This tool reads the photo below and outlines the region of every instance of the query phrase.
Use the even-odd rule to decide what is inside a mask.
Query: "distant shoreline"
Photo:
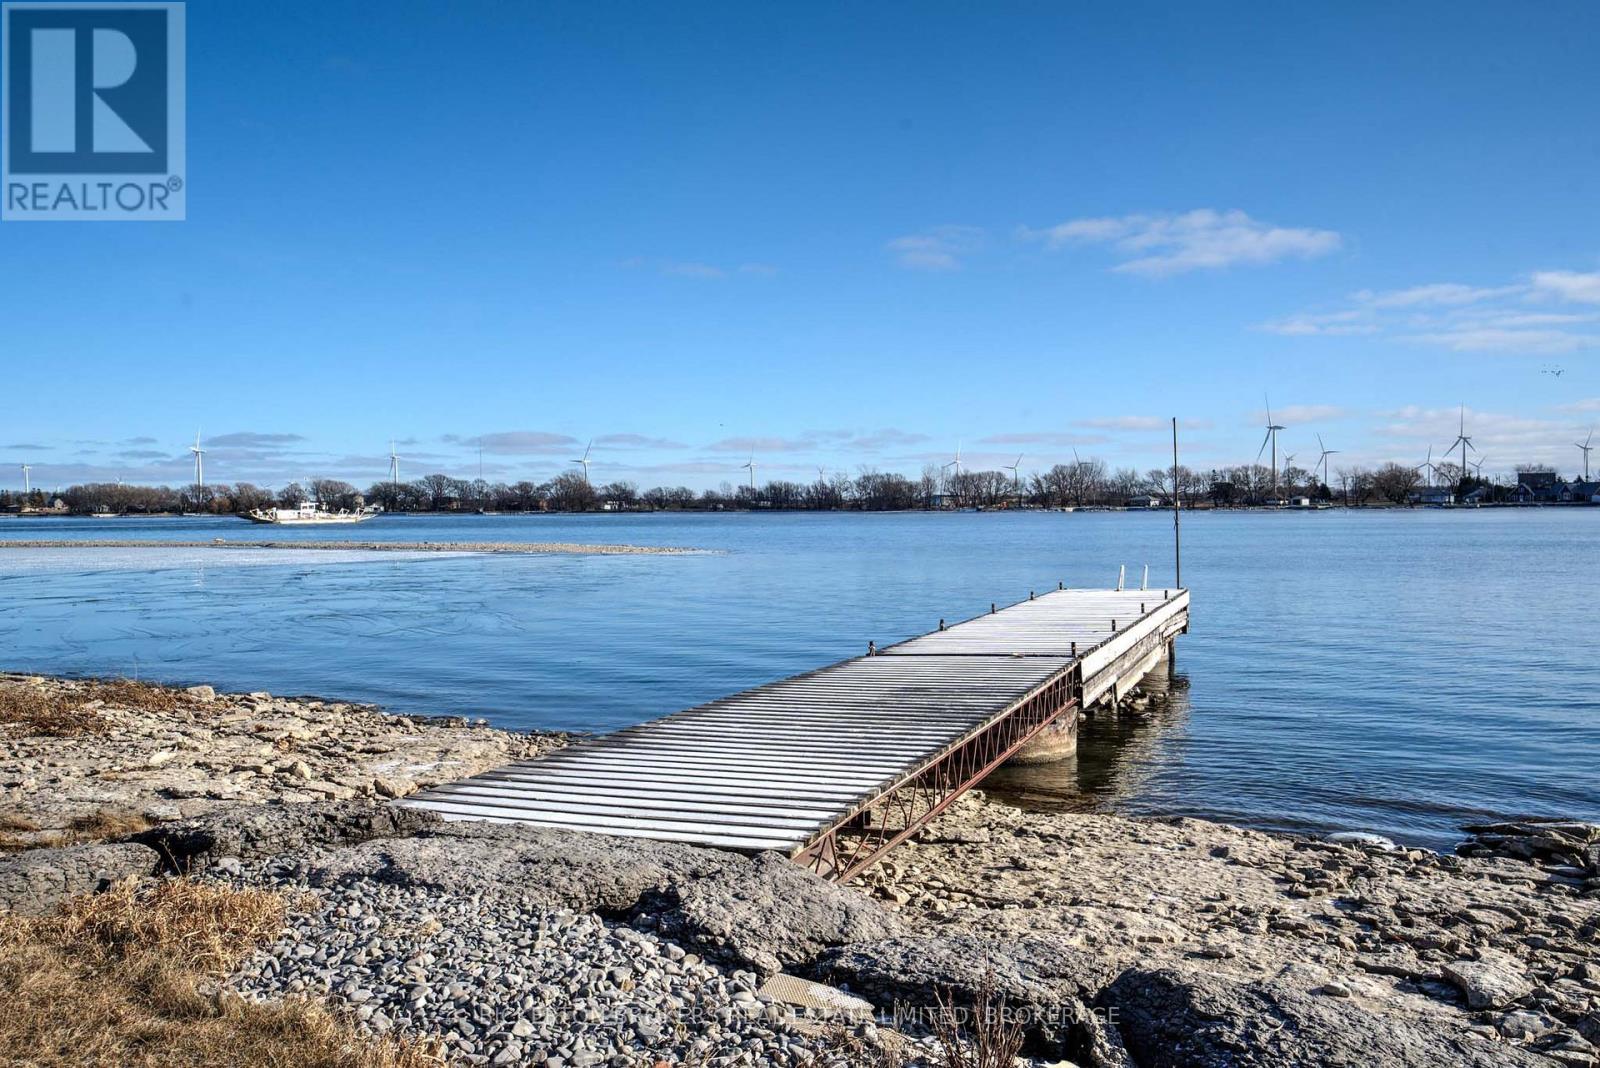
[[[708,552],[697,548],[608,544],[484,542],[421,542],[415,543],[356,541],[230,541],[226,540],[188,541],[107,539],[31,539],[27,540],[0,540],[0,549],[54,549],[77,548],[132,549],[304,549],[324,551],[344,550],[348,551],[504,554],[643,555],[676,555]]]

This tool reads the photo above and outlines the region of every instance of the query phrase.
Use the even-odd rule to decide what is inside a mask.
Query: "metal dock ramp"
[[[1058,590],[886,648],[552,752],[415,794],[398,802],[453,818],[509,821],[744,850],[780,850],[829,877],[847,880],[919,828],[1061,714],[1132,687],[1187,625],[1189,596],[1186,590]]]

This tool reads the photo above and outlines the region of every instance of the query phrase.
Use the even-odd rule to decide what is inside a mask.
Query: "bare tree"
[[[1137,470],[1130,468],[1119,468],[1110,480],[1112,488],[1119,498],[1124,501],[1133,496],[1142,488],[1143,481]]]
[[[363,505],[363,498],[357,489],[347,482],[329,479],[316,479],[311,482],[311,494],[319,509],[326,511],[355,511]]]
[[[548,496],[551,506],[557,510],[575,512],[590,510],[596,506],[597,498],[594,488],[584,476],[575,472],[566,472],[554,479],[550,485]]]
[[[1391,462],[1384,465],[1372,475],[1372,485],[1375,492],[1392,503],[1405,504],[1421,482],[1421,476],[1415,468]]]
[[[631,481],[619,480],[607,484],[600,489],[599,494],[603,500],[613,502],[624,507],[632,507],[639,501],[639,493],[637,484]]]

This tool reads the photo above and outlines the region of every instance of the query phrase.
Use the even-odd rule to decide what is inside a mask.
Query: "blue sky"
[[[1591,3],[1239,5],[1202,4],[530,5],[482,2],[255,4],[194,0],[188,5],[188,221],[176,224],[0,224],[0,340],[8,401],[0,418],[0,485],[20,484],[21,461],[44,486],[100,477],[182,482],[196,426],[209,443],[207,479],[381,478],[395,437],[406,473],[476,474],[479,440],[489,478],[549,478],[594,438],[594,478],[706,486],[736,480],[753,445],[763,478],[869,466],[912,473],[962,447],[967,465],[1043,467],[1079,451],[1140,469],[1162,461],[1166,416],[1185,419],[1186,459],[1200,468],[1255,458],[1265,391],[1303,463],[1320,434],[1350,462],[1411,461],[1451,440],[1460,403],[1492,471],[1536,459],[1575,469],[1574,442],[1600,414],[1600,63],[1600,8]]]

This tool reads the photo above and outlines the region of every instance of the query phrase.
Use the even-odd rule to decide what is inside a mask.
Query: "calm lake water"
[[[1157,513],[861,514],[383,517],[357,528],[271,531],[273,538],[623,542],[718,550],[687,556],[545,557],[202,550],[0,550],[0,668],[53,673],[109,674],[375,701],[397,710],[462,713],[507,726],[603,730],[633,723],[885,644],[1049,587],[1113,585],[1121,563],[1134,581],[1148,562],[1155,587],[1171,581],[1171,515]],[[1514,815],[1600,817],[1600,659],[1595,655],[1600,509],[1542,510],[1186,514],[1184,578],[1193,591],[1192,632],[1179,640],[1173,699],[1154,716],[1089,724],[1076,762],[1004,777],[998,785],[1027,804],[1208,817],[1273,829],[1368,829],[1414,843],[1448,846],[1463,821]],[[250,539],[263,533],[232,519],[75,520],[0,520],[0,538]]]

